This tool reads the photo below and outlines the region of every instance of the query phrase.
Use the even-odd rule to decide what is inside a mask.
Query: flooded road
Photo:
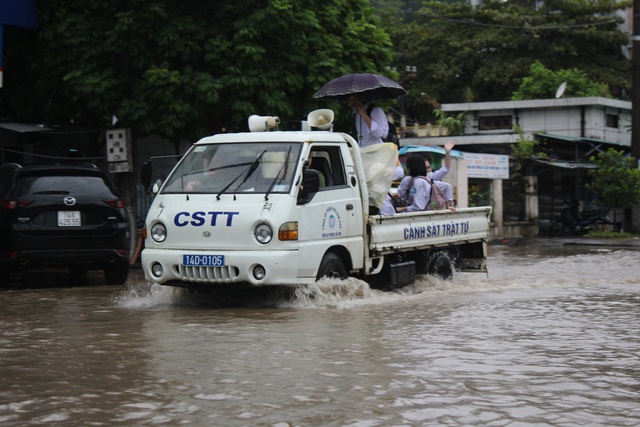
[[[489,275],[457,274],[450,283],[423,276],[417,284],[396,293],[373,292],[363,283],[352,279],[335,288],[329,281],[292,297],[278,292],[199,295],[149,284],[136,271],[127,286],[38,287],[0,291],[0,426],[104,426],[127,425],[306,426],[640,426],[640,251],[627,249],[490,247]]]

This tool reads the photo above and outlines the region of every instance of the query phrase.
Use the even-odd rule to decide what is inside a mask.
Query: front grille
[[[221,283],[229,283],[235,280],[239,275],[239,268],[231,266],[217,267],[208,267],[188,266],[176,265],[174,267],[177,273],[183,281],[196,282]]]

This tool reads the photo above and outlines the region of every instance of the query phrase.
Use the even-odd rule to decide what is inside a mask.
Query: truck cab
[[[276,132],[221,134],[201,139],[187,152],[159,190],[147,216],[148,236],[141,256],[146,277],[159,283],[189,286],[204,283],[283,284],[294,285],[316,281],[318,266],[316,256],[335,246],[345,253],[360,253],[363,249],[363,213],[362,192],[353,159],[343,134],[323,131],[305,132]],[[357,261],[349,269],[362,267]]]

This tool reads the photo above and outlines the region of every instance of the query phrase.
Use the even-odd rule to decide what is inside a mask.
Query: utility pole
[[[632,42],[632,122],[631,155],[638,161],[640,161],[640,19],[637,14],[640,14],[640,0],[633,0],[633,33],[631,38]],[[637,232],[640,228],[640,206],[635,206],[632,210],[632,231]],[[640,162],[638,166],[640,169]]]
[[[632,128],[631,155],[637,159],[640,159],[640,19],[637,14],[640,14],[640,0],[633,0],[633,34],[631,38],[632,42]]]

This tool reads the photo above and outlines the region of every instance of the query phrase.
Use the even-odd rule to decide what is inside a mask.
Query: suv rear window
[[[55,175],[53,176],[24,176],[19,179],[17,186],[17,192],[16,197],[20,198],[28,195],[45,194],[71,194],[79,196],[95,196],[108,198],[113,196],[112,192],[100,176],[91,176]]]

